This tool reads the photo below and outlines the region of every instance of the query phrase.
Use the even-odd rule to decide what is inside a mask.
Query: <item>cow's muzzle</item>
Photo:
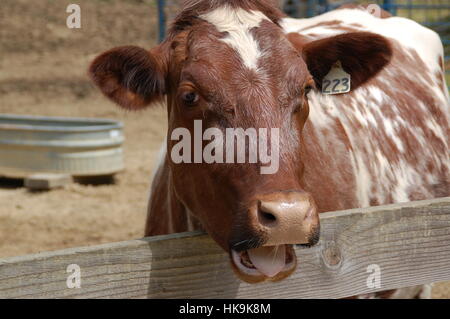
[[[317,208],[311,196],[307,193],[290,191],[276,193],[260,196],[254,201],[249,210],[252,232],[261,234],[258,239],[242,240],[232,245],[230,251],[233,268],[241,279],[248,282],[258,282],[266,280],[276,281],[287,277],[296,269],[297,259],[292,244],[298,244],[310,246],[318,242],[320,228]],[[245,246],[238,243],[246,243]]]

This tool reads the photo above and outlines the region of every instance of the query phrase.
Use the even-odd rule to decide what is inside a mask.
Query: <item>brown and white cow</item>
[[[268,1],[246,0],[197,0],[188,2],[173,24],[165,41],[149,51],[133,46],[115,48],[97,57],[90,68],[91,77],[106,95],[126,109],[137,110],[162,101],[168,103],[168,136],[161,162],[153,181],[145,235],[149,236],[204,228],[230,256],[233,268],[239,277],[248,282],[283,279],[293,272],[297,262],[292,244],[314,245],[319,237],[319,213],[323,212],[424,199],[449,195],[449,99],[444,76],[442,44],[437,34],[408,19],[390,16],[384,11],[380,19],[361,9],[343,8],[309,19],[292,19],[286,17]],[[279,170],[274,174],[260,174],[261,163],[175,163],[170,155],[176,142],[169,137],[177,127],[194,131],[194,120],[202,120],[203,129],[214,128],[224,132],[226,128],[279,128]],[[351,78],[351,91],[345,94],[327,95],[321,93],[323,79],[338,60]]]

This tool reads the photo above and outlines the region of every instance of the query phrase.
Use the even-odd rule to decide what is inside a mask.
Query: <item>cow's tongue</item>
[[[286,245],[280,245],[276,246],[265,246],[253,249],[247,250],[250,260],[257,270],[259,270],[263,274],[269,277],[272,277],[276,275],[283,269],[285,265],[286,255]]]

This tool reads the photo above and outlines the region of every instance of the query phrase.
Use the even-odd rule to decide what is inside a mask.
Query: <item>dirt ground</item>
[[[72,1],[34,1],[32,6],[28,0],[2,0],[0,22],[0,113],[119,119],[125,123],[125,171],[118,174],[114,185],[93,186],[73,184],[63,189],[40,193],[30,193],[15,181],[0,179],[0,257],[20,255],[42,251],[125,240],[142,237],[146,211],[146,205],[153,163],[165,135],[166,125],[165,111],[162,107],[139,112],[125,112],[105,99],[91,84],[86,74],[89,62],[99,53],[112,47],[127,44],[139,45],[149,48],[154,45],[157,33],[154,1],[101,1],[83,0],[77,1],[81,8],[82,29],[67,29],[66,24],[66,7]]]
[[[134,44],[149,48],[155,43],[156,27],[155,0],[78,0],[82,13],[82,29],[68,29],[65,24],[67,15],[66,8],[71,1],[38,0],[31,5],[29,0],[2,0],[0,15],[0,113],[120,119],[125,125],[125,170],[117,175],[115,184],[96,186],[73,184],[62,189],[31,194],[17,181],[0,179],[0,258],[78,246],[82,246],[140,238],[143,234],[147,200],[152,170],[166,130],[166,115],[164,109],[158,108],[137,112],[128,112],[121,110],[108,101],[92,86],[86,75],[88,64],[99,53],[117,45]],[[450,298],[450,284],[437,284],[433,291],[433,298]]]

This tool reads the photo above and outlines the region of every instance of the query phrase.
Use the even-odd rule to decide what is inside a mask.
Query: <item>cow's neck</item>
[[[172,182],[172,178],[169,165],[166,156],[165,159],[161,162],[153,179],[151,193],[149,201],[145,233],[146,236],[151,236],[191,231],[202,229],[200,224],[176,196]]]
[[[304,164],[304,171],[302,179],[302,185],[306,191],[312,194],[313,198],[321,199],[317,201],[319,212],[342,210],[361,206],[356,196],[356,188],[349,150],[351,147],[349,139],[344,130],[337,129],[332,132],[323,131],[323,128],[308,119],[302,133],[301,148],[302,152],[301,157]]]

